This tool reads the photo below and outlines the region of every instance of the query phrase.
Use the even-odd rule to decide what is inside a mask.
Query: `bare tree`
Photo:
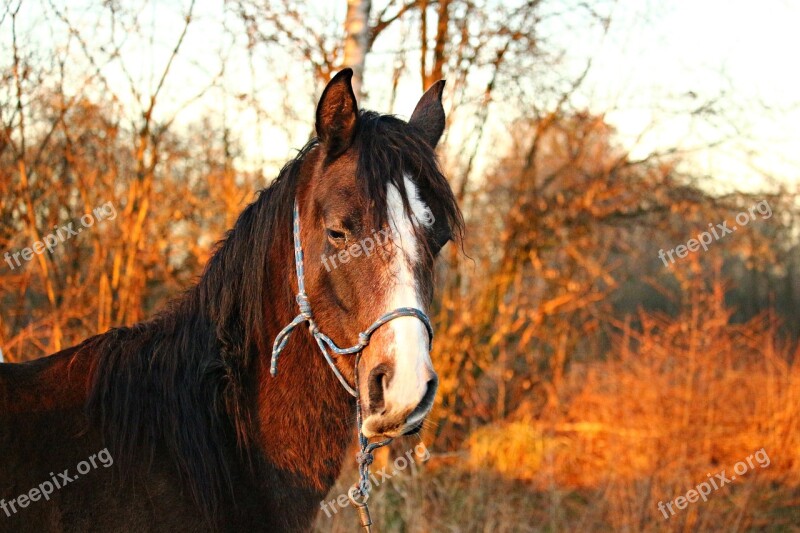
[[[369,21],[371,6],[371,0],[348,0],[345,24],[346,39],[344,48],[343,65],[353,69],[352,85],[357,98],[362,99],[362,87],[364,70],[366,58],[370,45],[370,30]]]

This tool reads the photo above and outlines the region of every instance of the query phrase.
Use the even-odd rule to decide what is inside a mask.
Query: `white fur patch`
[[[429,337],[424,324],[415,317],[399,317],[386,325],[392,329],[394,342],[391,348],[395,362],[394,375],[384,396],[387,408],[399,410],[417,405],[425,393],[428,381],[434,374],[429,351]],[[411,219],[406,215],[400,193],[396,187],[390,184],[387,191],[387,212],[394,252],[388,281],[390,285],[384,313],[402,307],[414,307],[426,312],[419,296],[419,290],[414,275],[414,267],[419,261],[420,249]],[[416,185],[405,175],[404,183],[412,212],[419,225],[430,226],[433,222],[430,210],[419,197]]]

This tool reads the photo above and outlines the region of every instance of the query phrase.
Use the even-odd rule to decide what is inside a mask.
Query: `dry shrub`
[[[800,481],[800,434],[797,430],[800,389],[800,371],[796,363],[797,344],[782,340],[775,317],[763,315],[743,324],[731,324],[718,290],[700,297],[677,318],[642,313],[637,325],[623,324],[615,338],[613,352],[606,360],[572,365],[561,392],[557,414],[535,417],[524,409],[517,410],[512,421],[501,421],[475,430],[466,442],[470,467],[476,471],[489,468],[507,478],[530,482],[531,492],[562,491],[589,491],[592,499],[601,498],[599,520],[616,528],[680,526],[711,528],[717,512],[736,510],[736,524],[758,524],[757,516],[778,510],[783,497],[766,494],[780,485],[785,494],[795,493]],[[694,503],[663,525],[657,502],[670,501],[724,470],[730,478],[736,464],[763,449],[771,462],[762,468],[755,459],[753,468],[709,496],[709,502]],[[771,515],[765,523],[780,523],[781,519]]]

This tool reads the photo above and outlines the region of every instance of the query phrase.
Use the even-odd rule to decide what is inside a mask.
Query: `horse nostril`
[[[426,385],[426,390],[422,398],[417,406],[408,417],[408,420],[414,420],[425,416],[433,406],[436,392],[438,388],[438,377],[434,375],[434,377],[429,380]]]
[[[434,402],[436,393],[438,388],[438,378],[435,374],[427,383],[426,391],[420,403],[420,404],[429,408],[432,407]]]
[[[369,408],[370,412],[383,414],[385,408],[384,393],[390,382],[393,374],[391,367],[386,364],[381,364],[372,369],[369,376],[368,383],[368,388]]]

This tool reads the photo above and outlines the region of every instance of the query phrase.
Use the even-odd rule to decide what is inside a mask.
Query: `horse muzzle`
[[[432,409],[438,387],[438,378],[433,370],[425,368],[425,376],[418,386],[411,388],[409,383],[401,383],[385,365],[379,365],[370,372],[366,390],[368,397],[366,413],[362,426],[363,435],[368,438],[381,437],[394,437],[417,433],[421,428],[426,417]]]

